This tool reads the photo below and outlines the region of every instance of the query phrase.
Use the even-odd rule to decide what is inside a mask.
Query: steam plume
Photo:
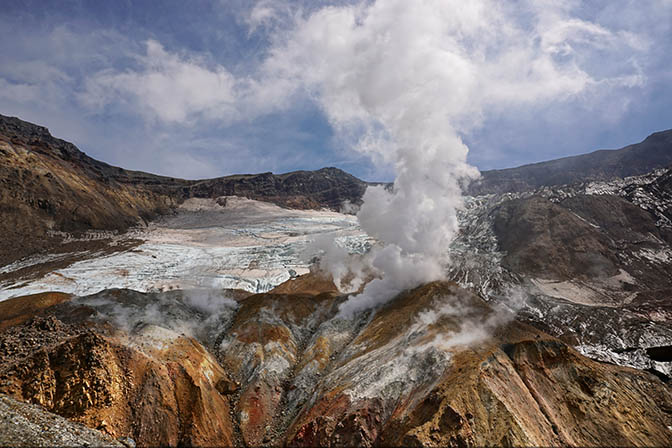
[[[559,100],[599,86],[606,80],[592,77],[586,59],[581,57],[581,48],[597,47],[613,53],[628,40],[596,24],[571,17],[571,8],[563,2],[537,1],[507,3],[488,0],[422,0],[381,0],[337,7],[326,7],[298,20],[287,37],[279,38],[264,66],[269,77],[289,85],[301,85],[318,101],[334,128],[343,136],[354,136],[356,150],[394,168],[396,176],[392,192],[382,187],[369,187],[357,216],[363,229],[384,244],[368,257],[371,269],[381,275],[340,307],[345,316],[390,299],[400,291],[425,282],[443,278],[451,241],[458,231],[456,212],[462,204],[461,185],[479,176],[477,170],[466,162],[468,150],[460,136],[481,125],[486,112],[500,112],[513,105]],[[607,79],[612,84],[642,82],[635,68],[632,75]],[[341,266],[331,274],[340,277],[345,269]]]

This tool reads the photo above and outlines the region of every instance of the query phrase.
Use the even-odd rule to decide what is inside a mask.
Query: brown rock
[[[91,230],[125,231],[129,228],[170,212],[185,199],[190,197],[211,198],[234,195],[271,202],[287,207],[305,209],[325,207],[339,209],[346,200],[358,204],[368,184],[336,168],[326,168],[316,171],[300,171],[278,175],[269,173],[229,176],[206,180],[190,181],[117,168],[96,160],[86,155],[70,143],[52,136],[46,128],[12,117],[0,116],[0,210],[3,218],[0,222],[0,266],[40,251],[59,250],[63,237],[52,231],[79,233]]]
[[[205,349],[209,344],[182,335],[156,341],[151,325],[130,334],[82,314],[73,313],[73,305],[65,302],[41,310],[42,315],[28,320],[19,312],[10,317],[16,323],[0,331],[0,347],[11,345],[17,350],[0,365],[0,391],[22,400],[40,404],[48,410],[116,437],[131,437],[140,445],[202,445],[215,446],[281,444],[304,446],[550,446],[573,445],[663,446],[668,443],[672,420],[672,391],[658,378],[646,372],[590,361],[562,342],[516,320],[505,320],[477,343],[434,348],[445,355],[425,358],[426,345],[439,336],[448,337],[460,329],[464,320],[494,316],[488,303],[450,283],[432,283],[404,293],[363,321],[334,358],[330,351],[335,346],[317,329],[332,318],[340,299],[333,294],[259,294],[242,299],[235,319],[221,339],[220,363]],[[421,329],[417,317],[436,309],[437,303],[449,303],[461,312],[439,316]],[[386,386],[359,389],[356,381],[368,381],[369,372],[374,378],[380,373]],[[30,313],[30,297],[16,300],[11,307]],[[385,369],[398,369],[397,377],[385,378]],[[302,369],[316,369],[311,384]],[[123,290],[107,296],[123,302]]]

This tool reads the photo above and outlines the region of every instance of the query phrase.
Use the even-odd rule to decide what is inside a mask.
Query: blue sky
[[[122,167],[188,178],[199,178],[246,172],[278,172],[336,166],[368,180],[391,180],[394,176],[393,163],[378,152],[362,150],[361,136],[374,127],[351,124],[362,117],[359,110],[348,110],[345,116],[332,92],[367,92],[360,84],[356,89],[331,89],[331,77],[346,76],[340,65],[318,66],[320,54],[336,58],[333,46],[319,47],[316,43],[332,43],[313,34],[328,25],[330,34],[339,34],[337,8],[366,8],[376,2],[223,1],[8,1],[4,2],[0,18],[0,112],[47,126],[54,135],[73,142],[91,156]],[[543,92],[521,99],[493,88],[494,100],[479,98],[477,109],[466,112],[442,111],[469,148],[468,161],[480,169],[503,168],[637,142],[653,132],[672,127],[672,2],[668,0],[635,1],[547,2],[549,7],[531,7],[521,0],[505,10],[506,20],[516,25],[515,37],[528,28],[555,27],[557,34],[535,34],[553,42],[551,62],[558,65],[542,87],[546,90],[567,81],[566,89],[550,94]],[[522,86],[511,80],[511,91],[525,96],[539,77],[535,75]],[[389,117],[375,103],[367,112],[366,123]],[[505,37],[498,46],[484,45],[483,59],[509,47]],[[467,59],[475,68],[491,69],[487,61]],[[441,101],[455,101],[450,89],[440,89]],[[304,74],[322,67],[332,70],[321,77]],[[507,36],[508,25],[488,15]],[[379,27],[366,36],[385,35],[386,29]],[[497,65],[496,76],[513,72]],[[465,42],[463,50],[480,46],[478,42]],[[450,79],[458,89],[467,81]],[[469,20],[470,11],[455,15]],[[303,57],[302,52],[314,52],[314,57]],[[392,28],[390,32],[417,32]],[[280,78],[274,70],[290,74]],[[309,20],[320,13],[323,20]],[[511,44],[520,49],[520,40]]]

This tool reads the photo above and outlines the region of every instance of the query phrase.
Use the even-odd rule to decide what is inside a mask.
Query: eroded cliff
[[[268,293],[232,298],[222,292],[201,296],[186,291],[146,294],[117,289],[86,297],[36,296],[13,299],[0,303],[0,343],[0,391],[116,437],[131,437],[140,445],[290,445],[294,446],[391,445],[461,446],[504,445],[616,445],[659,446],[668,443],[672,434],[672,392],[667,384],[648,372],[591,361],[564,343],[518,320],[506,306],[490,304],[452,283],[431,283],[401,295],[380,309],[345,320],[336,313],[343,298],[329,282],[310,276],[295,279]]]

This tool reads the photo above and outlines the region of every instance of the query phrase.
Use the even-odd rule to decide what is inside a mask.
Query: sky
[[[465,143],[467,162],[481,170],[504,168],[638,142],[653,132],[672,127],[672,0],[555,1],[551,0],[496,2],[491,1],[413,0],[422,14],[409,14],[413,20],[399,20],[402,4],[396,0],[356,1],[219,0],[161,1],[4,1],[0,18],[0,113],[47,126],[53,135],[72,142],[90,156],[117,166],[184,178],[205,178],[237,173],[280,172],[336,166],[368,181],[394,180],[396,160],[377,148],[391,143],[387,125],[396,122],[392,112],[415,107],[413,118],[443,123]],[[406,42],[421,43],[409,53]],[[397,102],[381,101],[381,96],[402,99]]]

